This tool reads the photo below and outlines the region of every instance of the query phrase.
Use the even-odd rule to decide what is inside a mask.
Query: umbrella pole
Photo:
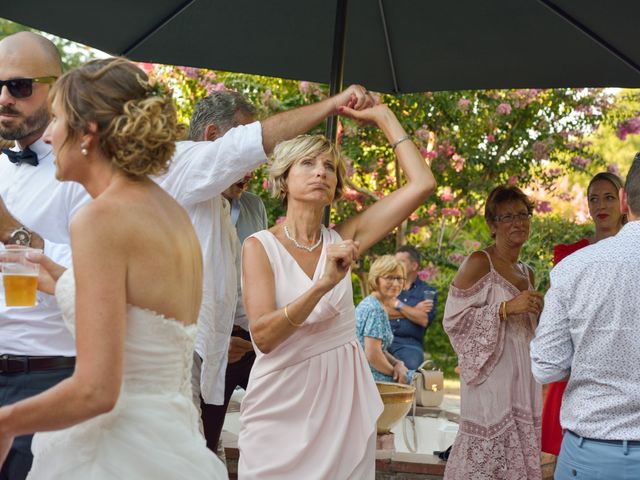
[[[344,59],[346,28],[346,21],[348,0],[336,0],[336,15],[334,27],[334,36],[332,57],[330,83],[330,97],[342,91],[343,87]],[[332,116],[327,119],[325,135],[332,143],[337,143],[337,116]],[[324,211],[323,218],[323,224],[328,227],[330,216],[330,206],[326,206]]]

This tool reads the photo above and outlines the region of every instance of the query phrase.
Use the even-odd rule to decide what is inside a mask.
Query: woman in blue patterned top
[[[376,260],[372,265],[369,272],[368,282],[372,293],[360,302],[355,311],[356,319],[356,334],[364,350],[370,366],[374,379],[378,381],[396,382],[406,384],[411,382],[413,371],[409,371],[403,363],[387,351],[393,340],[393,334],[390,327],[388,316],[384,308],[384,304],[393,305],[405,282],[405,273],[404,266],[392,255],[384,255]]]

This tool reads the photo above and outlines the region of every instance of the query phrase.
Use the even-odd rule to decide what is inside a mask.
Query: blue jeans
[[[554,480],[635,480],[640,479],[640,444],[634,441],[631,445],[623,443],[608,443],[596,440],[591,440],[580,437],[566,430],[563,437],[560,454],[557,460]]]
[[[0,406],[12,404],[29,397],[34,396],[50,388],[73,374],[73,368],[44,371],[7,374],[0,374]],[[32,461],[31,445],[32,435],[25,435],[16,437],[6,460],[0,471],[0,480],[24,480],[31,467]]]
[[[408,369],[415,370],[424,363],[424,351],[420,348],[410,345],[402,344],[394,342],[388,349],[391,354],[398,359],[403,361]]]

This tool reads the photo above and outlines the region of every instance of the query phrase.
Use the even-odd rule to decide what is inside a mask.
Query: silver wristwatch
[[[10,233],[8,243],[11,244],[20,245],[29,247],[31,245],[32,237],[32,232],[25,227],[22,226]]]

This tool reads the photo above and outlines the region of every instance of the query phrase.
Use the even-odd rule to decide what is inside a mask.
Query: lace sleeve
[[[499,317],[499,303],[487,304],[487,297],[490,284],[486,279],[467,290],[461,290],[451,285],[444,313],[443,325],[458,356],[460,373],[463,380],[470,385],[478,385],[485,381],[492,371],[501,356],[504,344],[505,326]]]

